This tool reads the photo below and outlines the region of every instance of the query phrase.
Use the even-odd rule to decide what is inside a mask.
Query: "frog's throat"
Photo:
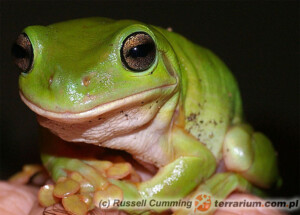
[[[66,112],[55,112],[46,110],[33,103],[26,98],[20,89],[19,93],[21,98],[24,103],[34,112],[38,115],[58,122],[73,123],[78,123],[90,120],[95,118],[108,112],[122,108],[125,106],[131,106],[145,104],[151,100],[153,100],[161,98],[161,95],[168,93],[172,94],[176,91],[178,87],[177,83],[174,84],[161,86],[137,93],[123,98],[102,104],[95,107],[89,110],[82,112],[78,113]]]
[[[51,132],[68,142],[82,142],[97,145],[104,147],[126,151],[139,160],[158,166],[162,166],[167,163],[172,159],[171,154],[172,148],[166,136],[170,128],[176,107],[177,107],[179,95],[177,85],[170,85],[146,91],[139,94],[130,96],[120,100],[105,104],[92,111],[88,111],[84,116],[81,114],[68,114],[47,112],[29,102],[26,98],[22,97],[23,101],[35,112],[39,114],[38,120],[41,125],[51,130]],[[73,117],[75,116],[81,117],[78,119]]]

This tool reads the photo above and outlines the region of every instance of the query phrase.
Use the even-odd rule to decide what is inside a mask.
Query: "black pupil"
[[[12,49],[12,55],[16,58],[23,58],[28,57],[28,53],[27,52],[24,48],[16,44],[13,44]]]
[[[130,49],[129,54],[128,52],[128,56],[133,57],[131,58],[146,57],[154,48],[154,44],[152,43],[145,43],[147,44],[142,44],[134,47]]]

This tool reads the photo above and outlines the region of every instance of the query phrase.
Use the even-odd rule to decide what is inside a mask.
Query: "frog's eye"
[[[156,53],[156,47],[154,42],[150,35],[144,32],[137,32],[128,36],[124,41],[121,50],[121,58],[124,65],[125,66],[129,69],[138,72],[143,71],[149,68],[153,63],[155,59]]]
[[[11,50],[14,63],[24,72],[28,72],[31,69],[33,61],[33,50],[32,45],[28,37],[25,33],[23,33],[19,35],[17,39],[13,45]]]

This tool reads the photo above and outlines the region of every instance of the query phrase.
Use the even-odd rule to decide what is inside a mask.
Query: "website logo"
[[[204,212],[209,210],[211,206],[211,196],[206,194],[201,194],[199,195],[195,198],[194,205],[195,206],[194,213],[199,212]]]

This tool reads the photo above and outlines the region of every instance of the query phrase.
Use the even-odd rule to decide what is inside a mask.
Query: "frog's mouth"
[[[167,85],[151,89],[119,99],[99,105],[89,110],[82,112],[77,113],[73,112],[55,112],[44,109],[35,104],[26,98],[26,97],[21,90],[19,91],[22,101],[33,111],[38,115],[42,116],[49,119],[60,122],[73,123],[79,123],[85,121],[87,121],[104,114],[111,111],[128,107],[133,106],[143,106],[154,100],[157,105],[152,106],[152,109],[156,108],[160,108],[166,100],[166,94],[173,94],[177,87],[177,83],[173,84]]]

